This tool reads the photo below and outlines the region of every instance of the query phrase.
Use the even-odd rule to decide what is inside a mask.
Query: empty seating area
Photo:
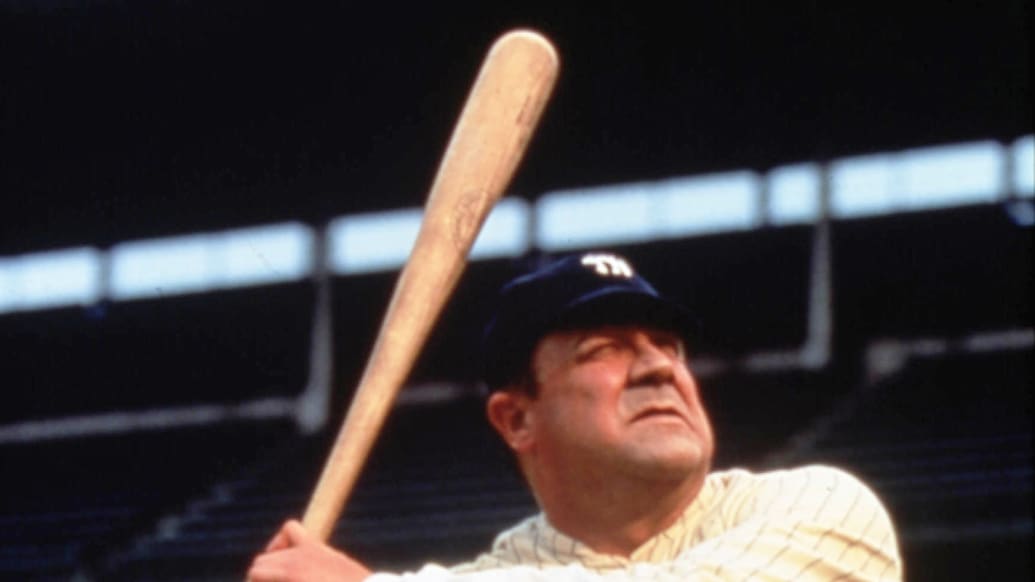
[[[497,531],[534,512],[534,504],[502,448],[482,418],[480,400],[474,397],[443,404],[398,408],[393,413],[333,536],[333,541],[369,563],[386,569],[413,568],[429,560],[453,563],[486,548]],[[149,534],[110,563],[108,575],[120,579],[176,580],[200,575],[222,580],[242,575],[255,552],[265,544],[284,519],[302,513],[331,444],[330,433],[312,438],[292,438],[270,449],[261,460],[231,479],[223,480],[164,530]]]
[[[738,466],[757,466],[764,461],[765,456],[781,445],[798,427],[806,426],[821,417],[843,393],[836,389],[830,375],[814,371],[792,370],[788,371],[757,373],[736,372],[698,379],[701,392],[716,434],[717,448],[714,464],[719,468]]]
[[[992,330],[1030,330],[1030,228],[1019,228],[995,204],[980,207],[834,223],[831,230],[833,335],[828,359],[811,368],[793,359],[770,368],[745,365],[752,353],[796,353],[808,336],[812,227],[767,228],[692,239],[650,242],[614,249],[627,255],[665,293],[697,308],[703,328],[698,342],[691,346],[691,367],[700,362],[699,386],[719,439],[715,467],[830,463],[859,474],[884,498],[898,527],[909,580],[1029,579],[1032,527],[1031,343],[984,347],[960,339]],[[300,432],[291,412],[259,418],[228,418],[79,435],[0,440],[5,493],[0,500],[0,580],[240,580],[251,559],[286,518],[301,515],[331,445],[395,281],[394,272],[332,279],[333,388],[328,424],[313,435]],[[278,399],[291,404],[309,382],[315,286],[309,282],[74,309],[9,314],[0,318],[0,347],[19,356],[0,363],[7,403],[0,413],[0,426],[70,417]],[[464,388],[447,398],[409,400],[393,409],[332,540],[375,568],[405,571],[429,561],[455,564],[486,548],[500,530],[534,512],[536,506],[502,444],[489,427],[473,387],[478,371],[478,333],[492,303],[492,291],[522,264],[501,259],[473,262],[430,339],[410,381]],[[925,340],[940,348],[904,350],[875,372],[871,351],[876,344]]]
[[[865,478],[886,502],[898,527],[910,580],[939,580],[950,574],[959,579],[1011,579],[1017,571],[1030,571],[1030,551],[1021,551],[1032,539],[1032,502],[1031,349],[1026,350],[952,355],[936,358],[913,358],[901,371],[865,388],[852,412],[792,458],[796,462],[818,462],[842,466]],[[1008,547],[1017,547],[1017,551],[1000,555]]]
[[[189,500],[206,492],[216,483],[236,476],[260,460],[264,452],[280,441],[294,437],[294,427],[286,423],[269,422],[260,430],[259,424],[245,423],[206,428],[198,427],[106,437],[85,438],[0,447],[0,460],[5,470],[4,496],[0,504],[0,522],[5,526],[0,534],[0,579],[35,579],[39,576],[68,580],[77,572],[86,576],[103,570],[114,551],[133,543],[136,537],[155,528],[167,516],[183,513]]]

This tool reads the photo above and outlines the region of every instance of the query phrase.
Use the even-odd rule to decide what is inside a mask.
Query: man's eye
[[[617,348],[617,343],[613,341],[605,340],[599,341],[590,341],[583,344],[579,349],[578,356],[580,360],[589,360],[604,357],[614,352]]]
[[[675,358],[681,358],[684,354],[682,341],[676,336],[668,334],[663,334],[654,338],[654,343],[667,354]]]

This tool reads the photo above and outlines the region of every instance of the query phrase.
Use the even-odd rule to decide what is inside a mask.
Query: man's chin
[[[630,465],[635,466],[637,473],[643,476],[675,481],[681,481],[698,474],[706,474],[710,468],[711,458],[707,451],[697,443],[677,443],[682,446],[671,446],[678,444],[669,442],[664,447],[641,451],[630,460]]]

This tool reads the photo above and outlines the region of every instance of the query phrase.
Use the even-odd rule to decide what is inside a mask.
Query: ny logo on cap
[[[588,267],[592,267],[596,273],[602,276],[629,278],[633,277],[633,270],[627,261],[620,257],[608,254],[589,254],[581,257],[581,264]]]

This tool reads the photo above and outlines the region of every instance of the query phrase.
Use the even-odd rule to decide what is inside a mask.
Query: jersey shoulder
[[[856,475],[842,468],[819,464],[755,473],[741,469],[719,472],[714,475],[722,484],[726,497],[727,515],[734,522],[756,519],[792,518],[849,530],[865,530],[894,538],[894,526],[890,513],[873,488]]]

